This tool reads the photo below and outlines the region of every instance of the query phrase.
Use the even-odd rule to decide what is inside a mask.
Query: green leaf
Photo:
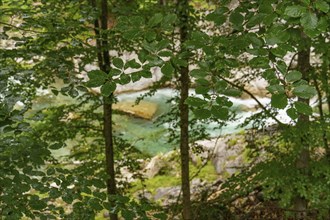
[[[201,119],[206,119],[210,117],[211,117],[211,113],[210,110],[206,109],[196,109],[194,110],[193,111],[193,112],[196,118]]]
[[[212,21],[217,25],[222,25],[226,20],[226,16],[223,15],[218,13],[219,12],[212,12],[214,13],[210,13],[204,18],[208,21]]]
[[[132,25],[136,26],[140,26],[144,25],[145,21],[144,17],[140,16],[130,16],[130,19],[129,20]]]
[[[74,200],[72,194],[67,192],[62,196],[63,201],[69,204],[71,204],[73,201]]]
[[[274,85],[271,85],[267,87],[267,89],[270,93],[275,94],[281,94],[285,93],[285,90],[283,86],[281,85],[277,85],[278,84]]]
[[[215,55],[215,51],[214,47],[210,46],[208,46],[204,45],[202,49],[203,49],[203,50],[207,56],[214,56]]]
[[[161,42],[158,42],[157,46],[156,46],[158,51],[162,50],[166,48],[170,45],[170,41],[166,39],[163,40],[159,41]]]
[[[138,58],[142,64],[148,59],[146,58],[147,56],[147,52],[145,50],[141,50],[138,54]]]
[[[271,49],[271,53],[277,57],[283,58],[287,53],[287,50],[286,50],[279,46],[280,47],[273,48]]]
[[[230,108],[232,105],[233,107],[233,102],[231,102],[228,98],[228,97],[223,96],[220,96],[216,97],[216,103],[220,106]]]
[[[60,197],[61,196],[61,192],[56,188],[52,187],[49,192],[49,194],[50,198],[55,199]]]
[[[95,210],[99,211],[103,210],[103,206],[100,204],[100,200],[95,198],[91,198],[88,202],[89,206]]]
[[[99,192],[95,191],[94,193],[93,191],[93,196],[95,196],[95,197],[100,199],[104,201],[105,199],[106,201],[107,195],[105,192]]]
[[[55,89],[51,89],[52,92],[56,97],[59,93],[59,91]]]
[[[262,1],[262,2],[259,7],[259,11],[260,13],[269,14],[273,13],[273,9],[274,10],[272,6],[272,2],[270,1]]]
[[[195,81],[196,83],[196,84],[205,86],[209,86],[210,84],[209,80],[208,80],[204,78],[199,78]]]
[[[147,59],[149,62],[148,64],[143,66],[144,69],[148,69],[149,71],[150,67],[156,66],[160,66],[164,64],[165,62],[157,56],[155,55],[149,55],[148,54]]]
[[[294,82],[300,80],[302,78],[302,74],[298,71],[294,70],[295,71],[290,71],[286,76],[285,78],[287,82]]]
[[[142,45],[142,46],[145,50],[150,52],[151,53],[155,53],[157,51],[157,47],[154,42],[152,43],[143,42]]]
[[[168,14],[163,18],[162,22],[168,25],[168,24],[172,24],[176,21],[177,17],[177,15],[175,14]]]
[[[141,66],[138,62],[137,63],[135,59],[133,59],[129,61],[125,64],[125,69],[128,68],[130,68],[137,69],[141,67]]]
[[[150,70],[144,70],[140,71],[141,76],[145,78],[152,78],[152,72],[151,74]]]
[[[107,82],[103,85],[102,86],[100,90],[102,95],[106,97],[110,96],[115,90],[116,88],[116,84],[113,82]]]
[[[287,27],[281,24],[275,24],[267,31],[266,35],[266,39],[265,37],[267,43],[272,45],[276,44],[283,43],[287,42],[290,38],[290,33],[287,28]]]
[[[75,89],[71,89],[71,91],[70,89],[68,93],[70,97],[74,98],[78,96],[79,96],[79,92]]]
[[[316,14],[309,11],[303,15],[300,20],[301,25],[306,29],[311,30],[316,28],[317,26],[317,24],[318,20]]]
[[[287,67],[286,63],[282,61],[278,61],[276,65],[277,69],[283,74],[285,75],[287,72],[288,67]]]
[[[139,29],[137,28],[133,28],[129,29],[125,31],[124,32],[122,36],[124,36],[122,37],[128,40],[131,40],[135,38],[139,37],[139,36],[141,33]]]
[[[293,93],[295,95],[299,97],[307,99],[311,98],[316,95],[317,92],[315,88],[309,85],[298,85],[298,86],[294,88]]]
[[[112,76],[116,76],[121,74],[122,72],[123,71],[118,69],[112,68],[110,71],[109,75]]]
[[[294,105],[297,111],[297,112],[307,115],[312,115],[313,112],[312,107],[307,104],[303,102],[297,101]]]
[[[239,90],[234,88],[229,88],[225,90],[221,93],[228,96],[238,97],[241,96],[242,92],[242,91]]]
[[[193,77],[199,78],[201,77],[205,77],[209,74],[204,70],[199,69],[195,69],[191,71],[190,70],[190,75]]]
[[[233,25],[234,27],[234,29],[238,30],[242,30],[243,28],[242,24],[243,24],[244,19],[243,15],[238,11],[236,10],[230,15],[229,20]]]
[[[188,65],[188,64],[187,60],[182,59],[178,58],[174,58],[173,61],[175,65],[183,67],[187,67]]]
[[[121,213],[124,219],[127,220],[134,220],[136,216],[136,214],[132,211],[127,209],[123,209]]]
[[[121,73],[120,80],[120,84],[124,85],[130,83],[131,79],[130,75],[123,73],[122,75]]]
[[[293,120],[297,119],[298,117],[298,116],[297,112],[295,108],[289,108],[286,112],[289,117]]]
[[[285,9],[284,14],[290,17],[294,17],[295,18],[300,17],[306,12],[306,8],[302,6],[298,5],[293,5],[295,6],[289,6]]]
[[[87,73],[87,74],[90,80],[87,83],[88,86],[91,87],[97,87],[102,85],[108,79],[108,75],[104,72],[100,70],[93,70]]]
[[[155,13],[157,14],[153,15],[153,18],[152,16],[148,23],[148,26],[153,27],[159,24],[163,19],[163,15],[160,13]]]
[[[49,149],[53,150],[57,150],[63,147],[64,146],[63,143],[55,143],[51,145],[50,144]]]
[[[196,94],[207,94],[209,90],[209,87],[203,86],[197,86],[195,89]]]
[[[196,107],[200,107],[208,103],[207,102],[207,101],[204,100],[200,98],[196,97],[188,97],[185,102],[186,104]]]
[[[252,59],[249,62],[251,66],[251,67],[260,68],[265,68],[265,69],[269,68],[269,59],[265,57],[256,57]]]
[[[174,54],[170,51],[163,50],[163,51],[158,52],[158,56],[163,57],[170,57]]]
[[[157,213],[153,214],[153,216],[155,219],[164,220],[168,219],[168,217],[166,213],[160,212],[161,213]]]
[[[225,90],[228,86],[227,82],[223,81],[224,80],[220,80],[216,82],[215,87],[219,93],[220,93]]]
[[[49,168],[46,173],[47,173],[48,176],[50,176],[54,174],[55,174],[55,169],[53,168]]]
[[[224,108],[220,106],[212,106],[211,111],[212,115],[218,119],[223,120],[227,120],[228,118],[229,112],[227,108]]]
[[[317,0],[315,3],[316,8],[321,11],[325,13],[327,13],[329,10],[329,4],[326,2],[322,0]]]
[[[248,37],[254,47],[258,48],[262,46],[263,46],[264,43],[262,39],[260,39],[256,34],[252,34],[252,33],[248,35]]]
[[[131,73],[131,76],[132,82],[136,82],[140,80],[141,78],[141,73],[139,72],[133,72],[135,73]]]
[[[84,86],[78,86],[76,87],[79,91],[84,92],[88,92],[88,89]]]
[[[170,62],[166,62],[162,68],[161,67],[161,71],[165,76],[170,77],[171,77],[174,72],[174,68],[171,64]]]
[[[278,108],[280,109],[284,109],[287,105],[288,104],[287,97],[285,94],[276,94],[272,95],[271,99],[271,103],[272,107]]]
[[[106,186],[105,182],[99,179],[92,179],[91,182],[91,184],[95,186],[96,188],[101,189],[106,187]]]
[[[122,69],[124,65],[124,63],[122,59],[116,57],[116,59],[115,57],[112,61],[112,64],[119,69]]]
[[[41,210],[46,208],[47,207],[47,203],[41,200],[38,199],[34,199],[30,201],[29,204],[32,209],[37,210]]]

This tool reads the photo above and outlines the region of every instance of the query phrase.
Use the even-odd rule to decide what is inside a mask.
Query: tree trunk
[[[189,165],[189,110],[188,105],[184,103],[188,97],[190,83],[189,72],[188,67],[180,67],[180,79],[179,77],[180,84],[180,100],[179,104],[180,114],[180,136],[181,170],[181,184],[183,197],[183,209],[182,211],[183,219],[186,220],[192,219],[191,211],[190,190]],[[181,0],[183,1],[178,1],[177,6],[179,12],[180,26],[180,33],[181,49],[181,53],[183,50],[183,43],[187,40],[188,24],[188,9],[189,5],[187,0]]]
[[[105,141],[105,150],[106,166],[105,168],[108,175],[107,184],[107,191],[110,203],[112,203],[111,196],[116,194],[116,183],[115,179],[114,158],[113,134],[112,127],[112,102],[113,96],[112,94],[108,97],[104,97],[103,102],[103,106],[104,128],[103,133]],[[101,5],[101,14],[100,19],[94,22],[94,29],[96,37],[96,46],[98,50],[98,55],[97,53],[99,67],[103,72],[108,73],[111,67],[110,62],[109,50],[107,49],[108,45],[107,34],[106,32],[108,28],[108,5],[107,0],[102,0]],[[118,215],[114,213],[110,215],[110,220],[118,220]],[[94,8],[98,8],[95,0],[91,0],[91,3]],[[99,26],[99,20],[101,24]],[[101,31],[99,29],[101,25]]]
[[[110,198],[112,195],[116,195],[116,184],[115,179],[114,158],[114,149],[113,142],[112,121],[112,96],[108,98],[104,98],[103,110],[104,118],[104,131],[105,145],[106,167],[106,171],[108,175],[107,184],[107,190],[109,198],[110,203],[111,202],[111,198]],[[110,214],[110,219],[113,220],[117,220],[118,218],[117,214]]]
[[[302,133],[300,134],[301,144],[301,149],[296,161],[296,168],[301,171],[301,174],[308,176],[309,174],[309,169],[310,153],[308,140],[309,132],[309,116],[300,113],[297,124],[298,128]],[[302,74],[302,79],[309,81],[310,61],[310,46],[305,46],[302,50],[298,52],[298,69]],[[300,196],[296,196],[294,203],[294,207],[298,212],[298,219],[303,219],[307,216],[308,203],[307,199]],[[298,101],[303,102],[309,105],[309,99],[298,98]],[[304,35],[301,40],[307,40]]]
[[[108,175],[107,184],[107,190],[110,202],[111,202],[111,196],[116,194],[116,188],[114,162],[114,148],[113,143],[112,120],[112,95],[109,97],[105,97],[103,105],[104,123],[105,152],[106,162],[106,171]],[[110,61],[109,50],[107,49],[108,45],[107,35],[106,32],[108,28],[108,5],[107,0],[102,0],[101,10],[101,27],[102,31],[103,31],[101,35],[102,39],[103,59],[103,65],[100,69],[106,73],[110,72]],[[110,220],[117,220],[118,218],[117,214],[113,213],[110,213]]]

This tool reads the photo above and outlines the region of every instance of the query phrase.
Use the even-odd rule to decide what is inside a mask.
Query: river
[[[141,151],[151,156],[160,153],[165,153],[179,146],[168,143],[168,131],[169,123],[164,123],[157,126],[155,122],[160,115],[168,113],[170,106],[166,101],[175,95],[175,90],[167,88],[158,90],[153,96],[144,98],[146,101],[157,104],[157,110],[152,120],[148,120],[135,117],[128,115],[116,114],[113,116],[116,132],[122,134],[125,139],[130,143],[133,143]],[[226,134],[238,132],[245,128],[237,128],[244,121],[246,117],[250,116],[257,111],[255,101],[251,99],[247,99],[229,98],[233,103],[232,109],[236,111],[237,114],[236,119],[229,122],[220,128],[216,122],[204,124],[211,138]],[[32,110],[35,110],[63,104],[75,103],[77,101],[70,97],[61,95],[55,96],[47,90],[39,90],[39,96],[36,100]],[[148,91],[139,91],[141,92],[124,93],[117,96],[119,102],[124,101],[135,101],[136,98],[147,92]],[[54,153],[61,156],[69,154],[71,141],[68,142],[68,148],[58,150]],[[264,104],[270,103],[268,98],[261,98],[260,101]],[[193,89],[189,93],[194,94]]]

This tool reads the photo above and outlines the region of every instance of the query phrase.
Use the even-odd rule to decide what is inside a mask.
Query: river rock
[[[135,104],[135,102],[131,101],[124,101],[117,103],[113,104],[113,109],[116,110],[135,116],[140,118],[147,119],[149,120],[153,118],[157,110],[157,104],[150,102],[145,101],[141,101],[139,104]]]
[[[148,164],[146,165],[145,170],[145,175],[147,178],[151,178],[157,175],[161,169],[165,167],[166,165],[162,157],[162,155],[156,155],[156,156],[152,158]]]
[[[165,206],[176,203],[178,198],[178,196],[182,196],[181,187],[182,186],[174,186],[170,187],[161,187],[157,189],[154,197],[152,198],[156,201],[160,201],[161,202],[163,206]],[[196,200],[201,197],[201,194],[206,190],[204,189],[209,189],[212,185],[207,183],[207,182],[202,180],[198,178],[194,178],[190,183],[190,188],[191,198],[192,200]]]
[[[180,170],[176,166],[176,162],[173,161],[179,158],[179,152],[174,150],[168,152],[164,154],[160,154],[153,157],[150,161],[145,167],[144,169],[144,173],[145,177],[150,178],[151,178],[159,174],[161,170],[166,168],[166,172],[167,170],[169,175],[170,174],[176,176],[178,175],[177,171]]]
[[[161,187],[156,190],[156,195],[155,193],[154,199],[155,201],[159,200],[163,200],[163,205],[168,205],[176,202],[178,196],[179,196],[181,189],[181,187],[179,186],[174,186],[172,187]]]
[[[235,134],[227,135],[218,139],[208,140],[199,141],[198,144],[204,146],[205,152],[209,152],[209,156],[214,166],[217,173],[225,176],[229,176],[238,171],[238,168],[244,165],[243,155],[244,149],[247,144],[245,140],[243,135]]]

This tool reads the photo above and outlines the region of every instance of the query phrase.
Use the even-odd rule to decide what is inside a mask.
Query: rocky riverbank
[[[223,182],[232,175],[238,172],[248,164],[247,152],[249,151],[245,148],[247,144],[244,134],[229,134],[215,139],[200,141],[197,144],[201,149],[200,153],[193,153],[193,147],[192,145],[191,158],[191,178],[192,176],[191,186],[192,200],[199,198],[204,191],[207,190],[216,191],[219,184]],[[180,175],[179,152],[177,149],[164,154],[159,154],[153,157],[148,160],[144,161],[144,165],[143,174],[145,178],[144,182],[145,188],[139,188],[139,182],[136,182],[135,195],[144,197],[150,200],[160,202],[161,204],[166,206],[175,203],[181,192],[180,181]]]

